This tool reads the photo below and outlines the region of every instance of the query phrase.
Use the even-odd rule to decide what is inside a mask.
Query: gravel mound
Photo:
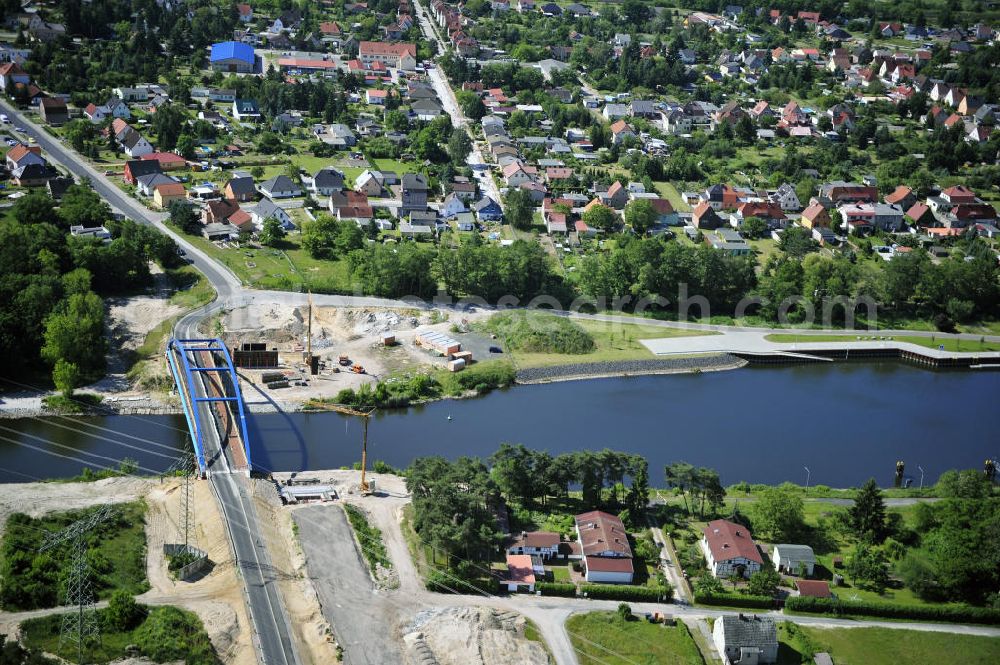
[[[623,376],[701,370],[715,370],[736,368],[745,365],[745,361],[729,354],[719,354],[711,356],[682,358],[667,358],[640,360],[580,363],[556,366],[519,369],[516,376],[517,383],[535,383],[561,379],[606,376]]]

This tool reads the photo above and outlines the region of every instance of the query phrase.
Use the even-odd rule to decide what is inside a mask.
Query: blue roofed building
[[[210,63],[213,70],[232,73],[252,73],[255,69],[255,55],[253,47],[248,44],[232,41],[213,44],[211,48]]]

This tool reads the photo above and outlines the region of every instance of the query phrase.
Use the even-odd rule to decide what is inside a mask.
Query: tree
[[[756,217],[750,217],[742,223],[739,229],[742,235],[748,238],[753,239],[762,237],[765,233],[767,229],[767,224],[763,219]]]
[[[487,110],[481,98],[473,92],[469,91],[461,91],[457,94],[459,105],[463,113],[469,120],[476,121],[480,120],[486,115]]]
[[[589,227],[609,232],[613,230],[619,221],[618,215],[610,207],[598,204],[593,206],[582,215],[582,219]]]
[[[61,358],[56,361],[53,369],[52,376],[54,384],[64,397],[68,399],[72,397],[74,389],[79,385],[80,377],[79,368],[73,363]]]
[[[89,228],[97,227],[105,223],[111,216],[111,209],[104,201],[86,182],[69,186],[60,201],[59,214],[66,227],[80,225]]]
[[[153,115],[152,125],[157,137],[158,147],[163,150],[172,150],[176,147],[178,139],[185,124],[185,113],[178,105],[168,104],[159,107]]]
[[[136,602],[131,593],[124,589],[117,589],[112,595],[108,602],[108,606],[103,615],[106,627],[115,632],[124,632],[130,630],[139,624],[143,616],[143,609]]]
[[[197,214],[191,205],[183,201],[174,201],[169,207],[170,222],[176,227],[186,234],[193,235],[199,235],[201,231],[201,226]]]
[[[181,133],[177,140],[176,149],[179,154],[184,157],[189,159],[194,157],[197,144],[194,138],[189,133]]]
[[[103,328],[104,316],[103,302],[93,291],[82,294],[73,294],[60,304],[45,320],[44,340],[41,350],[42,357],[54,366],[60,359],[75,364],[83,375],[92,376],[103,370],[105,361],[104,356],[106,345]]]
[[[776,487],[769,487],[761,491],[756,501],[752,504],[750,514],[754,529],[757,534],[773,542],[792,542],[794,537],[802,531],[804,524],[804,505],[801,497],[796,490],[786,484]]]
[[[935,485],[939,496],[947,498],[972,499],[983,499],[989,497],[992,491],[992,484],[988,476],[981,472],[974,469],[969,469],[960,471],[950,470],[942,473]]]
[[[259,237],[261,244],[272,247],[277,246],[285,236],[285,230],[280,221],[276,217],[271,217],[264,221]]]
[[[472,143],[467,132],[461,128],[454,128],[449,139],[447,148],[449,156],[455,165],[464,163],[472,148]]]
[[[504,202],[504,215],[506,220],[513,227],[520,230],[526,230],[531,228],[535,211],[535,207],[530,193],[519,188],[514,188],[509,191],[506,196]]]
[[[871,478],[863,485],[858,494],[853,505],[848,510],[848,520],[855,537],[862,541],[879,545],[885,538],[887,534],[887,526],[885,508],[882,493],[875,480]]]
[[[58,217],[55,213],[55,204],[51,197],[43,190],[36,190],[17,200],[13,207],[13,217],[22,225],[32,225],[55,221]]]
[[[665,468],[665,479],[668,487],[676,489],[680,491],[685,507],[687,514],[691,515],[691,509],[688,503],[686,494],[693,484],[693,479],[695,472],[694,466],[686,462],[676,462],[667,465]]]
[[[777,572],[770,568],[764,568],[750,575],[747,586],[747,593],[752,595],[772,597],[776,594],[778,586],[781,581],[781,577]]]
[[[306,222],[302,227],[301,241],[302,247],[307,250],[312,257],[318,259],[334,259],[336,254],[336,243],[340,222],[331,216],[323,214],[317,216],[315,220]]]
[[[617,615],[619,619],[624,622],[631,621],[633,617],[631,607],[626,603],[620,603],[617,608]]]
[[[656,224],[658,215],[651,202],[647,199],[637,199],[628,203],[624,211],[624,218],[626,223],[639,235],[643,235]]]
[[[648,468],[648,461],[644,458],[637,456],[633,460],[634,468],[632,478],[632,483],[626,496],[626,505],[633,523],[639,525],[649,503]]]
[[[866,543],[862,542],[856,545],[852,554],[848,557],[845,568],[853,583],[860,588],[873,590],[882,593],[888,584],[889,578],[886,557],[882,551]]]

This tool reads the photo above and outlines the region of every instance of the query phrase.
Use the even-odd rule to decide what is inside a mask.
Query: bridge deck
[[[225,470],[248,474],[251,468],[244,406],[238,378],[225,345],[219,339],[181,340],[171,340],[168,350],[168,359],[183,405],[200,469],[204,475],[220,461]],[[216,467],[213,471],[224,470]]]

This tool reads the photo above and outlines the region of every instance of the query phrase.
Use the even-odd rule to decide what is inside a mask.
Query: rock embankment
[[[516,378],[518,383],[526,384],[553,381],[605,377],[676,373],[688,373],[698,371],[711,371],[740,368],[747,362],[728,353],[707,356],[645,359],[570,364],[518,369]]]

